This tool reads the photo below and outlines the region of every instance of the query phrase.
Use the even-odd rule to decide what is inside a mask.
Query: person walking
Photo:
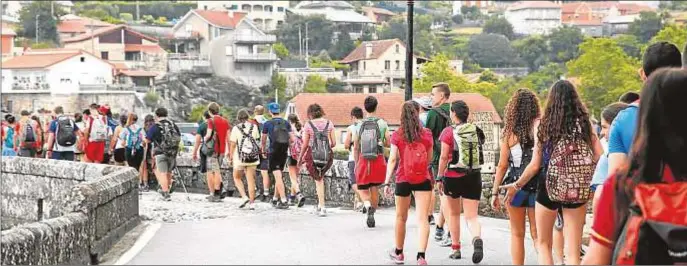
[[[270,199],[269,194],[270,188],[269,165],[269,155],[265,156],[261,156],[260,161],[258,168],[262,177],[262,183],[263,187],[262,192],[259,199],[263,202],[268,202]],[[256,125],[258,125],[260,132],[263,132],[264,124],[269,120],[264,116],[265,109],[262,105],[258,105],[254,107],[254,115],[253,119]],[[275,188],[273,199],[273,204],[276,203],[277,193]],[[269,142],[265,145],[270,146],[269,140],[265,140]]]
[[[505,109],[505,125],[502,133],[499,163],[497,167],[492,192],[491,206],[495,210],[500,210],[502,206],[500,195],[499,185],[511,183],[515,181],[532,159],[535,139],[534,130],[534,125],[540,117],[540,108],[537,96],[530,89],[519,89],[511,97]],[[534,177],[514,196],[510,202],[503,202],[507,210],[509,219],[511,236],[510,243],[510,251],[513,265],[523,265],[525,257],[525,242],[526,220],[529,220],[530,233],[532,240],[536,242],[537,238],[535,215],[535,202],[538,177]]]
[[[111,138],[110,143],[109,150],[110,148],[110,154],[113,154],[115,165],[123,166],[126,162],[126,144],[125,140],[121,137],[123,129],[127,127],[127,123],[128,117],[126,114],[121,114],[119,118],[119,123],[115,127],[114,132]]]
[[[351,111],[351,120],[352,124],[348,127],[346,131],[346,135],[344,141],[344,145],[345,149],[349,151],[348,162],[347,162],[349,178],[349,183],[351,188],[354,192],[354,201],[353,205],[355,211],[359,211],[363,209],[363,203],[357,186],[356,181],[355,171],[356,167],[354,154],[352,150],[353,146],[353,135],[359,131],[359,127],[364,115],[362,108],[355,106]]]
[[[6,124],[2,128],[2,156],[11,157],[17,156],[17,152],[18,148],[17,143],[17,129],[18,127],[16,123],[16,119],[12,114],[5,116]]]
[[[235,185],[241,196],[242,202],[239,208],[243,208],[247,205],[249,210],[255,210],[254,202],[256,196],[255,193],[256,187],[255,182],[256,168],[259,164],[260,158],[260,147],[258,143],[260,139],[259,127],[249,121],[250,116],[247,110],[242,109],[237,112],[237,124],[231,130],[230,136],[228,139],[228,148],[226,156],[233,165],[233,177]],[[245,174],[247,184],[248,194],[245,190],[245,187],[242,181],[241,172]]]
[[[444,129],[440,137],[441,143],[441,150],[439,164],[437,185],[439,190],[446,198],[446,208],[449,214],[448,221],[453,253],[448,258],[455,259],[462,259],[460,239],[460,226],[461,206],[469,230],[472,236],[473,252],[472,259],[473,263],[479,263],[483,258],[484,245],[481,236],[481,226],[478,220],[478,209],[481,196],[482,184],[480,169],[482,153],[481,147],[484,141],[484,134],[478,127],[468,122],[469,108],[463,100],[452,102],[450,116],[454,125]]]
[[[316,183],[316,189],[318,201],[316,212],[321,218],[327,215],[325,204],[325,193],[324,174],[331,168],[333,161],[333,149],[336,145],[336,139],[334,133],[334,123],[324,117],[325,113],[320,104],[313,104],[308,107],[307,112],[309,120],[303,128],[303,142],[299,161],[306,166],[307,170]]]
[[[269,158],[269,168],[275,178],[275,197],[272,204],[279,209],[288,209],[282,172],[286,163],[288,150],[292,137],[291,126],[288,121],[284,120],[281,116],[281,111],[278,103],[273,102],[267,106],[273,118],[265,123],[262,131],[261,144],[261,150],[264,158]],[[268,137],[270,142],[269,149],[266,148]]]
[[[207,132],[203,139],[203,145],[201,150],[207,157],[207,178],[210,195],[206,198],[211,202],[220,202],[221,200],[222,187],[221,164],[224,160],[224,156],[227,148],[227,138],[231,126],[228,121],[219,115],[220,105],[214,102],[208,105],[208,110],[211,116],[211,118],[207,120]]]
[[[46,157],[50,159],[71,161],[75,161],[75,151],[77,140],[81,134],[80,128],[78,127],[76,123],[70,116],[66,116],[62,106],[58,106],[53,110],[57,118],[50,122],[48,133],[49,132],[47,147]]]
[[[149,176],[151,169],[155,169],[155,160],[152,154],[153,147],[152,143],[148,142],[144,140],[144,145],[143,143],[144,152],[142,166],[142,182],[140,185],[141,192],[145,192],[149,191]],[[146,135],[149,130],[155,125],[155,119],[153,115],[149,114],[144,117],[143,129]]]
[[[104,161],[106,145],[106,141],[110,133],[105,116],[101,115],[98,110],[99,106],[95,103],[90,105],[89,115],[87,120],[85,121],[86,125],[86,141],[83,161],[89,163],[100,163]]]
[[[15,146],[18,147],[18,156],[22,157],[26,157],[35,158],[37,153],[37,144],[40,140],[39,139],[39,127],[38,123],[30,118],[30,114],[27,110],[22,110],[20,114],[21,114],[18,124],[17,131],[18,135],[15,141]]]
[[[45,158],[44,151],[46,150],[45,133],[46,133],[44,129],[45,128],[40,118],[36,115],[32,115],[31,118],[35,123],[36,127],[37,126],[36,130],[37,134],[37,140],[35,144],[35,158]]]
[[[76,144],[74,147],[75,161],[81,162],[82,160],[83,152],[84,144],[85,146],[84,139],[84,133],[85,125],[83,121],[83,117],[82,113],[80,113],[76,112],[75,114],[74,112],[74,118],[73,118],[76,126],[79,130],[78,129],[77,140]]]
[[[628,104],[621,102],[616,102],[605,107],[601,114],[601,129],[600,140],[604,153],[600,158],[595,170],[594,173],[591,184],[591,189],[594,194],[592,205],[592,213],[596,213],[598,200],[601,193],[597,188],[603,184],[608,177],[609,174],[608,169],[608,144],[607,140],[608,136],[608,131],[612,123],[617,116],[619,112],[630,106]]]
[[[196,132],[195,137],[194,147],[192,151],[192,158],[194,162],[199,161],[198,170],[201,174],[207,178],[207,157],[204,153],[200,152],[200,148],[204,142],[204,138],[207,133],[207,122],[211,117],[209,111],[206,110],[203,114],[203,116],[198,123],[198,128]]]
[[[181,140],[181,134],[179,129],[174,122],[168,119],[168,114],[167,109],[161,107],[156,109],[155,113],[156,123],[147,130],[145,141],[153,144],[153,149],[152,154],[155,160],[155,174],[161,189],[160,193],[163,200],[167,201],[171,201],[170,192],[170,188],[172,184],[172,172],[176,165],[176,157],[179,151],[179,147]]]
[[[131,113],[123,124],[124,125],[119,137],[124,143],[124,154],[127,165],[139,171],[139,183],[147,184],[147,180],[143,180],[143,170],[142,163],[145,151],[144,150],[143,144],[145,136],[143,127],[137,125],[138,117],[135,113]]]
[[[581,101],[573,84],[566,80],[559,80],[551,87],[543,116],[538,126],[533,158],[520,177],[515,182],[501,187],[507,189],[506,202],[513,198],[517,191],[522,189],[530,179],[538,174],[543,165],[542,175],[537,190],[535,217],[537,228],[538,260],[540,264],[553,264],[552,253],[552,235],[558,209],[562,207],[562,212],[565,222],[563,226],[566,264],[577,265],[580,261],[580,248],[586,212],[586,204],[592,197],[590,186],[594,169],[603,150],[596,134],[592,131],[592,127],[587,109]]]
[[[432,133],[434,139],[433,156],[430,166],[430,171],[432,172],[434,180],[438,179],[438,168],[441,150],[441,142],[440,137],[444,129],[451,126],[452,121],[450,117],[450,105],[449,101],[450,95],[450,88],[448,84],[444,83],[437,83],[432,86],[432,90],[430,96],[430,100],[432,108],[428,111],[425,125]],[[447,198],[439,192],[440,208],[439,216],[436,220],[435,240],[440,241],[445,240],[439,245],[444,246],[452,246],[450,231],[444,239],[444,226],[449,216],[448,211],[445,207]],[[429,220],[435,220],[430,217]]]
[[[299,170],[300,170],[298,157],[300,156],[301,150],[303,143],[302,129],[303,127],[297,115],[295,114],[290,114],[288,118],[294,137],[290,145],[288,157],[288,169],[291,186],[289,200],[289,205],[294,204],[298,207],[303,207],[305,203],[306,198],[301,192],[298,180]]]
[[[408,101],[403,104],[401,115],[401,127],[392,134],[391,139],[390,155],[386,171],[385,188],[387,196],[391,194],[390,182],[395,171],[395,201],[396,209],[395,232],[395,248],[389,255],[392,261],[397,264],[404,264],[403,250],[406,233],[406,223],[411,201],[411,193],[414,197],[418,224],[419,243],[418,241],[417,265],[427,265],[426,252],[429,235],[429,222],[427,218],[431,209],[432,179],[428,167],[433,155],[433,139],[430,130],[422,127],[418,110],[412,101]]]

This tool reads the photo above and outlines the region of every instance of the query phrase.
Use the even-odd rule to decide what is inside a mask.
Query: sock
[[[395,252],[396,253],[394,254],[399,255],[403,253],[403,249],[397,249],[396,247]]]
[[[285,198],[283,198],[281,199],[282,203],[286,203],[287,201],[287,199]]]
[[[371,202],[369,201],[364,201],[364,204],[365,208],[370,208],[371,206]]]
[[[263,195],[266,196],[270,195],[269,194],[269,189],[264,189]]]
[[[457,244],[456,245],[455,243],[451,245],[452,250],[459,250],[461,248],[459,243]]]
[[[425,252],[418,252],[417,255],[416,259],[419,260],[421,258],[423,258],[424,260],[425,256]]]

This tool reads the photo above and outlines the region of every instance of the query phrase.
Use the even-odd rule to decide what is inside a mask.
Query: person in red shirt
[[[418,265],[427,265],[425,256],[429,235],[429,220],[425,217],[429,217],[432,191],[433,187],[430,172],[425,170],[423,175],[419,175],[412,171],[417,163],[427,170],[433,155],[433,140],[431,130],[423,128],[419,118],[419,108],[412,100],[403,104],[401,116],[401,127],[392,134],[391,141],[390,157],[387,166],[385,184],[389,184],[396,168],[395,193],[396,216],[395,237],[395,248],[389,255],[393,262],[401,265],[404,261],[403,249],[406,232],[406,222],[411,200],[410,194],[414,192],[416,211],[418,220],[419,240],[418,252],[416,257]],[[425,156],[412,157],[416,150],[425,151]],[[391,194],[391,188],[386,186],[385,191],[387,195]],[[420,144],[415,146],[416,142]],[[398,167],[395,166],[398,161]],[[424,175],[422,179],[418,178]]]
[[[687,166],[684,162],[687,157],[687,130],[684,119],[685,108],[684,101],[687,97],[687,90],[683,89],[687,81],[687,70],[671,69],[666,68],[657,71],[650,76],[641,93],[642,104],[639,110],[637,130],[630,155],[631,165],[608,178],[601,188],[601,193],[594,216],[592,228],[590,246],[581,264],[592,265],[611,264],[615,244],[619,237],[623,223],[627,219],[629,212],[629,205],[633,202],[635,186],[646,183],[669,183],[680,182],[687,187]],[[674,212],[671,221],[683,221],[687,220],[685,212]],[[668,193],[657,191],[662,197],[671,197]],[[684,203],[680,206],[666,206],[676,208],[686,208]],[[653,244],[645,243],[645,247]]]
[[[215,152],[213,156],[207,158],[207,178],[210,194],[207,199],[212,202],[217,202],[221,201],[221,187],[222,183],[221,170],[221,163],[223,163],[226,146],[226,141],[230,128],[230,124],[226,119],[219,115],[220,105],[214,102],[208,105],[208,111],[210,112],[211,118],[207,120],[208,129],[204,141],[205,142],[215,139],[214,146]]]

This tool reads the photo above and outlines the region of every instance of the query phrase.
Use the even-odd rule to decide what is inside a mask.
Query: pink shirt
[[[403,161],[404,156],[403,152],[405,147],[408,143],[403,134],[400,130],[396,130],[392,135],[390,140],[391,144],[397,146],[399,154],[398,166],[396,172],[396,183],[401,183],[408,182],[407,178],[404,172]],[[426,128],[422,128],[420,140],[427,150],[428,154],[433,144],[433,139],[432,134],[430,130]],[[427,172],[426,179],[431,180],[431,176],[429,170]]]
[[[332,122],[326,119],[316,119],[305,123],[302,131],[304,135],[303,136],[304,138],[307,134],[310,138],[310,140],[314,140],[314,131],[310,123],[311,123],[321,132],[326,130],[327,134],[327,136],[329,136],[329,132],[333,130],[334,126]],[[329,123],[328,127],[326,129],[327,123]],[[330,141],[334,141],[336,140],[332,140]]]
[[[451,162],[453,158],[452,157],[455,143],[453,133],[453,127],[446,127],[442,132],[440,136],[440,140],[442,144],[447,144],[449,147],[448,161]],[[465,176],[465,173],[459,173],[455,171],[447,169],[444,175],[443,176],[451,178],[457,178]]]

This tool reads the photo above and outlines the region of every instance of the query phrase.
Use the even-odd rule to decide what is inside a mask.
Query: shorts
[[[224,155],[219,155],[216,157],[210,157],[206,159],[206,171],[209,172],[216,172],[220,171],[221,167],[221,163],[224,159]]]
[[[284,170],[284,167],[286,163],[286,161],[288,157],[287,152],[288,154],[288,146],[284,145],[279,145],[281,146],[273,146],[270,153],[268,161],[269,161],[269,169],[267,170],[274,171],[279,171]]]
[[[482,188],[482,180],[481,175],[479,171],[475,171],[467,174],[465,176],[456,178],[444,177],[443,180],[444,194],[454,199],[463,198],[473,200],[480,200],[481,196]]]
[[[233,170],[236,171],[255,171],[257,167],[257,165],[246,165],[234,164],[233,166]]]
[[[102,162],[105,154],[105,143],[103,142],[87,142],[86,147],[84,151],[84,153],[88,160],[92,162]]]
[[[433,185],[432,187],[432,182],[428,179],[423,182],[419,184],[411,184],[407,182],[400,183],[396,183],[395,191],[395,195],[401,197],[409,197],[413,191],[432,191]]]
[[[75,156],[74,152],[70,151],[53,151],[50,159],[56,160],[73,161],[74,161],[75,157]]]
[[[175,167],[176,169],[176,158],[171,158],[164,154],[159,154],[161,155],[155,155],[155,159],[156,169],[161,173],[171,173],[171,172]]]
[[[365,190],[369,189],[373,187],[378,187],[382,185],[382,183],[370,183],[362,185],[357,185],[358,190]]]
[[[288,159],[288,166],[298,166],[298,160],[293,157],[294,156],[289,156]]]
[[[510,203],[511,208],[512,207],[520,207],[531,208],[535,207],[536,199],[536,192],[532,191],[520,190],[516,192]]]
[[[260,164],[258,166],[258,170],[262,170],[266,171],[269,170],[269,160],[270,158],[268,154],[266,157],[267,158],[260,157]]]
[[[21,157],[29,157],[31,158],[36,157],[37,151],[36,149],[27,149],[21,148],[20,150],[19,148],[18,156]]]
[[[114,149],[114,161],[118,163],[122,163],[126,161],[126,149],[124,148]]]
[[[127,165],[137,170],[138,171],[139,170],[142,163],[143,157],[143,149],[138,149],[134,150],[130,149],[126,148],[128,149],[125,149],[125,158],[126,156]]]
[[[550,210],[554,210],[562,208],[571,209],[575,209],[581,207],[587,203],[562,203],[553,201],[549,198],[545,183],[545,178],[540,179],[536,200],[536,202],[542,205]]]
[[[348,172],[349,170],[348,176],[349,180],[349,184],[352,185],[356,184],[355,169],[355,161],[349,161],[348,164]]]

